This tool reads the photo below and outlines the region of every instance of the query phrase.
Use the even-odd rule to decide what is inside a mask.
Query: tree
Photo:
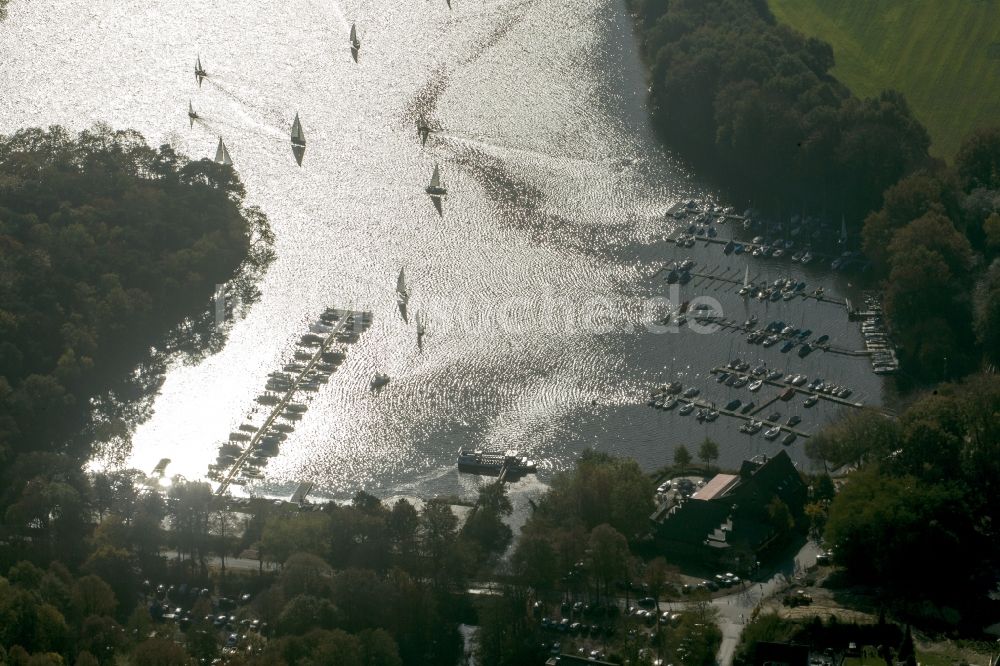
[[[964,140],[955,157],[955,168],[964,191],[970,191],[976,188],[1000,189],[1000,127],[991,127],[977,130]]]
[[[338,609],[328,600],[305,594],[301,594],[294,597],[287,603],[278,620],[278,632],[283,635],[299,635],[315,629],[334,629],[341,620],[341,615]]]
[[[626,571],[626,566],[629,553],[627,541],[622,534],[609,525],[605,524],[596,527],[591,531],[589,543],[591,569],[598,582],[598,596],[610,596],[615,582],[622,579]],[[603,593],[600,585],[603,584]]]
[[[76,580],[72,594],[74,610],[79,618],[84,618],[88,616],[111,616],[118,604],[114,590],[101,578],[94,575],[86,575]]]
[[[699,447],[698,458],[705,463],[706,468],[710,467],[711,463],[718,459],[719,455],[719,451],[718,444],[709,438],[706,438]]]
[[[390,634],[381,628],[359,632],[358,637],[361,645],[362,661],[365,666],[402,666],[402,662],[396,642]]]
[[[692,461],[691,455],[686,446],[682,444],[676,447],[674,455],[674,465],[678,468],[685,468],[689,467]]]
[[[304,552],[323,557],[328,551],[328,534],[330,519],[325,514],[313,512],[291,516],[272,516],[266,520],[261,539],[261,550],[264,556],[271,561],[283,564],[294,553]]]

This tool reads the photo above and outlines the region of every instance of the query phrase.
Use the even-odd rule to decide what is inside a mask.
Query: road
[[[254,559],[231,557],[225,558],[225,567],[227,570],[254,571],[258,571],[261,566],[258,560]],[[207,565],[211,569],[218,570],[222,570],[222,559],[216,556],[206,556],[205,560]],[[181,555],[175,551],[162,551],[161,554],[169,560],[177,560]],[[279,568],[277,564],[265,561],[263,564],[263,570],[268,571],[276,570]]]
[[[736,593],[714,599],[712,603],[719,612],[719,624],[723,637],[717,655],[717,663],[721,666],[731,666],[736,647],[738,645],[743,628],[757,606],[765,599],[779,592],[787,586],[796,573],[814,565],[816,556],[821,550],[815,543],[810,541],[801,548],[792,560],[769,580],[754,584]]]

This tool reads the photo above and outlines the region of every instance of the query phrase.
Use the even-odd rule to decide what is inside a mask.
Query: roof
[[[707,500],[722,496],[736,484],[740,479],[739,475],[727,474],[718,474],[704,486],[691,496],[692,500]]]

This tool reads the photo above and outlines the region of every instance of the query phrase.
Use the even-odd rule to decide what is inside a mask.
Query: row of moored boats
[[[301,336],[291,359],[284,363],[279,371],[268,373],[264,392],[257,396],[256,401],[259,405],[270,408],[262,413],[263,424],[245,423],[229,435],[229,441],[220,444],[216,463],[209,466],[208,478],[219,481],[228,477],[233,466],[239,463],[238,475],[232,477],[231,482],[241,483],[262,478],[264,468],[270,458],[277,455],[282,444],[294,430],[294,424],[308,411],[308,405],[298,397],[320,390],[347,357],[344,350],[333,346],[357,341],[360,334],[372,324],[371,313],[356,313],[329,307],[320,317],[309,325],[309,331]]]

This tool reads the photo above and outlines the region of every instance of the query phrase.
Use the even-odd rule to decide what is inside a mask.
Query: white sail
[[[196,72],[200,73],[201,71],[202,73],[203,69],[200,59],[200,54],[197,58],[196,63]]]
[[[215,158],[215,162],[225,165],[231,165],[233,164],[227,149],[223,142],[222,137],[220,137]]]
[[[296,114],[291,131],[291,139],[293,143],[305,144],[305,139],[298,113]]]
[[[351,45],[355,48],[360,48],[360,42],[357,36],[356,24],[352,24],[351,28],[350,37],[350,41]]]
[[[396,289],[397,293],[397,297],[400,302],[405,303],[408,299],[409,295],[406,289],[405,282],[404,270],[402,267],[398,275]]]
[[[439,166],[435,165],[430,184],[430,187],[435,188],[440,187],[440,179]]]
[[[743,285],[745,287],[749,287],[749,265],[747,265],[744,278]]]

